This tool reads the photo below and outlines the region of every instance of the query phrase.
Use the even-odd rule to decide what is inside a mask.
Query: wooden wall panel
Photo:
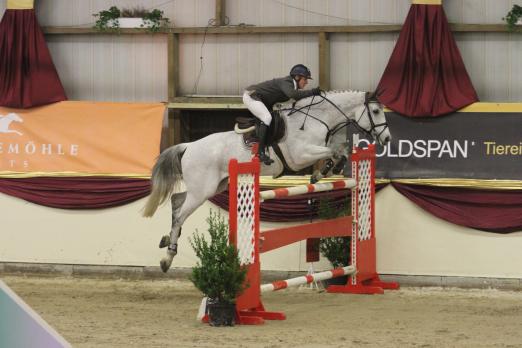
[[[48,35],[47,40],[57,69],[71,99],[130,101],[165,101],[167,97],[167,40],[165,36],[87,35]],[[249,35],[207,35],[203,49],[203,68],[197,87],[197,93],[215,95],[239,95],[246,86],[259,81],[286,74],[293,64],[302,63],[310,67],[315,79],[309,87],[317,86],[319,70],[318,34],[253,34]],[[390,24],[403,22],[411,6],[411,0],[226,0],[227,15],[230,25],[286,26],[368,24]],[[456,33],[455,37],[469,73],[482,101],[522,101],[519,57],[522,52],[522,35],[505,33]],[[373,89],[380,79],[398,37],[397,33],[376,34],[330,34],[331,88]],[[160,6],[176,26],[193,26],[204,27],[215,14],[214,0],[179,0],[168,2],[161,0],[36,0],[36,12],[41,26],[92,26],[95,20],[91,15],[112,5],[140,5],[147,8]],[[502,18],[512,5],[513,0],[442,0],[449,22],[468,23],[502,23]],[[200,71],[202,35],[180,35],[180,94],[192,94]],[[0,14],[5,10],[5,0],[0,2]]]

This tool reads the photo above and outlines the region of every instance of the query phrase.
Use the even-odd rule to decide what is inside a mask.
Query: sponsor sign
[[[165,108],[163,104],[71,102],[67,101],[36,108],[26,109],[14,109],[0,108],[0,176],[72,176],[85,175],[141,177],[149,176],[155,159],[159,153],[162,122]]]
[[[441,117],[429,118],[413,118],[402,116],[393,112],[386,112],[387,119],[393,139],[387,147],[377,146],[377,177],[391,179],[411,179],[444,178],[477,179],[522,180],[522,112],[459,112]],[[368,143],[367,139],[361,138],[358,146],[363,146]]]

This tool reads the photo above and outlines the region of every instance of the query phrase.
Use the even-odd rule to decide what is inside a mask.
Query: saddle
[[[261,121],[251,114],[247,117],[236,117],[235,121],[236,121],[235,129],[236,133],[242,134],[244,144],[251,148],[253,143],[257,143],[259,139],[257,130]],[[286,135],[286,123],[278,110],[271,111],[272,121],[267,132],[266,145],[271,146],[277,144]]]

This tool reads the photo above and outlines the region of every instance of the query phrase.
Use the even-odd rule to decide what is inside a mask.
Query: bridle
[[[386,121],[382,123],[376,124],[372,118],[369,106],[372,103],[379,103],[375,96],[375,93],[371,94],[366,91],[365,96],[364,108],[359,117],[354,120],[350,119],[337,105],[324,95],[322,93],[318,96],[323,99],[314,103],[315,96],[313,96],[310,103],[299,108],[295,108],[295,101],[291,108],[285,109],[281,109],[281,111],[289,111],[288,116],[298,112],[306,115],[300,130],[304,130],[304,126],[308,117],[310,117],[325,126],[327,130],[327,133],[325,139],[325,144],[328,144],[331,137],[332,137],[341,130],[351,125],[353,125],[358,131],[363,133],[373,139],[373,132],[379,127],[383,128],[376,134],[376,138],[379,138],[382,133],[389,127]],[[311,107],[322,103],[326,101],[342,114],[346,120],[335,125],[331,128],[323,121],[317,117],[310,114],[309,112]],[[368,116],[370,125],[371,126],[368,130],[360,126],[359,122],[365,113],[364,110]]]

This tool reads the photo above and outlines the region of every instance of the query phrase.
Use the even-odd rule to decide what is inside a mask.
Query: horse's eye
[[[379,115],[380,110],[379,109],[376,109],[372,110],[373,114],[377,115],[378,113]]]

